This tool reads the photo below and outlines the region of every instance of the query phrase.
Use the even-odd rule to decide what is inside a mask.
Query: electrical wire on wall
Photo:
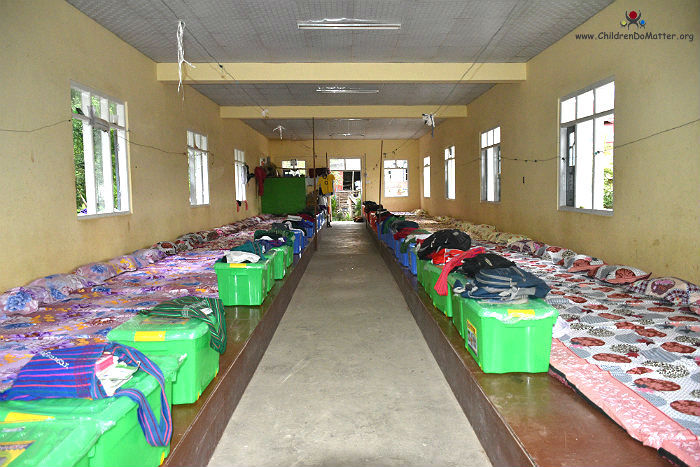
[[[28,134],[54,127],[64,123],[71,123],[73,119],[64,119],[56,122],[31,129],[4,128],[0,128],[0,132]],[[116,136],[120,139],[126,142],[126,143],[141,147],[153,149],[168,154],[175,154],[179,155],[186,154],[186,152],[180,151],[171,151],[158,147],[142,143],[136,142],[126,137]],[[127,134],[130,130],[126,130]],[[209,154],[214,154],[210,152]]]
[[[699,118],[671,127],[667,128],[633,140],[617,145],[613,145],[613,151],[654,137],[665,133],[691,125],[700,122]],[[32,129],[8,128],[0,128],[0,132],[29,134],[57,126],[63,123],[70,123],[73,119],[64,119]],[[119,137],[130,144],[142,147],[153,149],[164,153],[173,154],[183,154],[183,151],[171,151],[158,147],[136,142],[127,138]],[[547,158],[528,159],[524,158],[512,158],[501,156],[501,159],[506,160],[537,163],[550,161],[558,158],[561,156],[555,156]],[[456,165],[462,165],[474,162],[480,160],[480,158],[475,158]],[[396,155],[397,148],[392,151],[392,155]],[[215,153],[209,152],[210,156]],[[127,129],[127,134],[131,131]]]
[[[699,118],[662,130],[658,131],[642,137],[617,145],[613,145],[613,151],[654,137],[665,133],[691,125],[700,122],[700,118]],[[547,162],[561,158],[561,156],[557,155],[552,157],[542,158],[532,158],[510,157],[500,156],[501,160],[515,161],[527,163],[538,163]],[[480,161],[480,156],[472,159],[466,160],[456,164],[456,166],[465,166]]]

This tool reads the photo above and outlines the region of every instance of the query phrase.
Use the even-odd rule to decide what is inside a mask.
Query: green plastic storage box
[[[204,390],[217,374],[219,369],[219,353],[210,346],[210,334],[208,325],[199,319],[185,318],[180,319],[156,316],[137,315],[111,331],[107,336],[109,340],[136,348],[148,356],[167,355],[177,356],[181,362],[173,386],[171,404],[188,404],[196,401]]]
[[[272,257],[268,256],[267,257],[263,256],[259,262],[264,262],[264,265],[266,277],[265,286],[266,284],[266,294],[271,290],[275,282],[274,273],[273,261]]]
[[[453,324],[462,338],[465,339],[464,329],[464,325],[463,312],[464,308],[461,295],[452,293],[451,297],[452,309],[453,314],[452,319]]]
[[[89,467],[136,466],[159,466],[169,453],[169,446],[149,446],[138,420],[136,403],[127,397],[112,397],[98,400],[70,398],[33,400],[29,401],[0,401],[0,427],[7,423],[17,423],[58,421],[98,428],[101,435],[94,445],[89,460]],[[139,370],[122,388],[137,388],[143,393],[155,414],[160,414],[160,386],[155,378]],[[173,380],[179,364],[177,357],[161,356],[151,359],[159,367],[164,375],[166,395],[170,402]]]
[[[558,316],[558,311],[541,299],[531,299],[525,304],[489,303],[461,297],[459,303],[462,308],[462,324],[466,348],[485,373],[527,372],[531,373],[548,372],[553,326]]]
[[[416,258],[418,259],[416,260],[417,264],[416,271],[418,282],[425,288],[426,279],[427,277],[425,269],[426,265],[431,262],[429,261]]]
[[[442,266],[433,264],[432,262],[427,262],[424,271],[426,278],[425,288],[434,306],[441,311],[448,317],[453,318],[452,295],[452,288],[457,279],[463,284],[468,280],[464,275],[456,273],[450,273],[448,276],[448,286],[447,295],[443,296],[438,294],[434,287],[442,271]]]
[[[272,276],[274,280],[278,280],[283,279],[286,271],[285,259],[285,255],[284,251],[276,249],[270,249],[265,255],[272,260],[271,261],[270,267],[272,271]]]
[[[292,245],[283,245],[285,246],[275,247],[271,249],[281,251],[284,253],[284,258],[285,268],[288,269],[293,263],[293,257],[294,253]]]
[[[251,263],[225,263],[222,258],[215,263],[214,267],[217,277],[219,292],[219,296],[224,306],[245,305],[260,305],[264,300],[268,291],[267,282],[267,268],[265,262]]]
[[[94,452],[94,445],[100,437],[101,432],[95,424],[80,424],[50,420],[46,421],[21,423],[0,423],[0,465],[14,467],[32,467],[41,466],[64,467],[88,467],[90,463],[90,457]]]

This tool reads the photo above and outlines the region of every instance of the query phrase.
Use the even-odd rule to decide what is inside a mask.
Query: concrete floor
[[[209,464],[215,466],[341,466],[392,465],[487,466],[491,465],[474,433],[433,358],[400,292],[361,223],[336,223],[321,233],[321,241],[257,370],[230,421]]]

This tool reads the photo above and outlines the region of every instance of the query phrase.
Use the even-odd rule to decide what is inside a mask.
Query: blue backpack
[[[470,291],[468,286],[462,295],[470,298],[485,299],[513,299],[526,296],[541,298],[545,297],[551,289],[543,280],[533,274],[515,266],[510,267],[487,269],[482,269],[476,273]]]

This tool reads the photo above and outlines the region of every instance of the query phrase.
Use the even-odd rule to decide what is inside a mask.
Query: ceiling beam
[[[225,71],[220,68],[217,63],[195,63],[196,69],[183,64],[183,82],[194,84],[220,84],[229,82],[248,83],[398,83],[455,83],[459,82],[482,83],[506,83],[524,81],[526,77],[526,63],[338,63],[223,63]],[[157,63],[157,80],[163,82],[178,82],[178,63]]]
[[[330,119],[351,118],[421,118],[422,114],[435,112],[437,105],[414,105],[374,105],[372,106],[274,106],[266,107],[269,119],[309,119],[313,117]],[[260,107],[254,106],[220,106],[220,118],[253,119],[260,119],[264,118]],[[462,118],[467,117],[467,105],[448,105],[441,107],[435,117],[440,118]]]

